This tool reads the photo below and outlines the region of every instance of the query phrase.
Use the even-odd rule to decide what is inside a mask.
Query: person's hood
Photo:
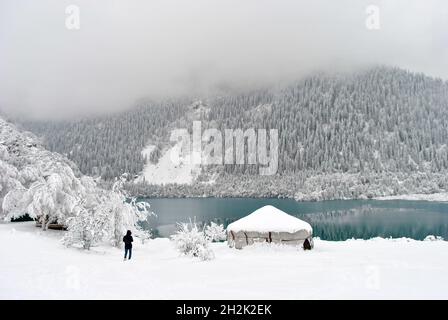
[[[132,233],[129,229],[126,234],[127,236],[131,236]]]

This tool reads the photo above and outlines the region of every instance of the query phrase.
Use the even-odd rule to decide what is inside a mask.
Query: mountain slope
[[[203,176],[220,173],[217,183],[232,185],[241,175],[248,176],[251,184],[261,180],[267,189],[277,190],[291,178],[295,181],[292,189],[278,194],[288,196],[296,195],[310,177],[335,177],[339,175],[358,177],[355,185],[365,184],[369,185],[382,177],[394,177],[403,182],[406,177],[435,183],[438,187],[428,187],[425,183],[425,190],[411,190],[417,192],[433,189],[445,189],[444,173],[448,168],[448,84],[444,81],[394,68],[378,67],[352,74],[331,76],[323,74],[311,76],[288,86],[270,90],[260,90],[244,93],[208,97],[198,104],[185,99],[143,104],[137,108],[124,113],[106,117],[62,123],[24,123],[27,128],[43,136],[50,149],[63,153],[76,162],[84,173],[99,175],[108,180],[126,171],[136,175],[141,173],[146,161],[157,161],[169,148],[168,137],[173,128],[192,128],[192,120],[202,120],[204,129],[210,127],[221,129],[271,128],[279,130],[279,170],[276,176],[265,179],[257,175],[257,167],[253,165],[231,165],[206,167]],[[148,160],[144,158],[141,151],[148,145],[157,146]],[[216,194],[208,187],[198,186],[201,194]],[[332,180],[325,182],[315,178],[313,184],[328,185]],[[393,189],[377,195],[401,192]]]

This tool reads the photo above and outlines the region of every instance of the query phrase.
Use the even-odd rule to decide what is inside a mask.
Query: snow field
[[[136,240],[134,247],[133,260],[124,262],[121,250],[106,246],[96,247],[89,251],[65,247],[60,244],[61,233],[57,231],[42,232],[31,223],[16,223],[12,224],[0,224],[0,299],[232,299],[448,299],[448,241],[418,241],[407,239],[389,239],[353,240],[334,242],[316,239],[314,251],[304,251],[288,246],[259,245],[237,250],[229,248],[225,243],[212,243],[211,247],[215,252],[216,259],[203,262],[197,259],[180,257],[169,240],[160,238],[142,244]]]

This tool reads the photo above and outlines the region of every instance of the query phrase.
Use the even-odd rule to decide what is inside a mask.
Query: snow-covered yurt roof
[[[312,232],[312,228],[310,224],[286,213],[271,205],[268,205],[258,209],[249,215],[230,224],[227,228],[228,231],[238,232],[242,231],[249,232],[283,232],[294,233],[304,229],[310,233]]]

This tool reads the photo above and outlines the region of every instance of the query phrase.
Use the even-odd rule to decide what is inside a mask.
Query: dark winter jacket
[[[132,238],[131,233],[129,230],[126,235],[123,237],[123,241],[125,244],[125,248],[128,249],[132,248],[133,236]]]

